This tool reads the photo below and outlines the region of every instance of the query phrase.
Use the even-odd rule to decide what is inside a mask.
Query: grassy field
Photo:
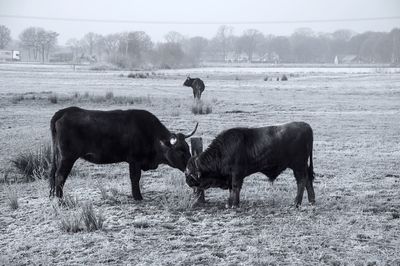
[[[0,180],[0,265],[80,265],[84,264],[179,265],[400,265],[400,72],[388,73],[384,70],[361,72],[344,70],[335,72],[301,69],[286,73],[290,79],[280,83],[275,79],[282,74],[267,70],[206,68],[202,69],[157,71],[142,79],[128,78],[128,72],[113,71],[97,72],[82,68],[33,66],[0,65]],[[222,130],[236,126],[264,126],[298,120],[308,122],[314,129],[314,158],[316,205],[311,207],[305,198],[300,209],[295,209],[293,202],[296,191],[295,180],[291,171],[285,171],[272,185],[264,175],[256,174],[245,179],[241,209],[233,210],[223,208],[229,192],[213,188],[206,192],[207,203],[202,206],[190,206],[190,189],[184,184],[184,175],[176,169],[160,166],[157,170],[143,173],[141,182],[144,201],[136,202],[131,199],[127,163],[99,166],[79,160],[74,167],[74,173],[66,182],[65,193],[76,202],[70,206],[58,208],[48,197],[49,188],[46,180],[5,184],[22,178],[9,162],[22,153],[36,150],[50,142],[49,121],[56,110],[72,105],[93,109],[146,109],[156,114],[171,131],[188,133],[199,122],[198,136],[202,137],[206,146]],[[94,231],[82,230],[76,233],[66,232],[61,224],[62,217],[71,217],[80,212],[81,206],[88,202],[93,204],[94,212],[104,217],[103,229]],[[205,83],[204,102],[212,107],[212,113],[205,115],[195,115],[190,111],[193,103],[191,89],[181,86],[188,73],[203,79]],[[9,197],[17,198],[18,206],[12,210]],[[264,81],[266,75],[275,81]]]

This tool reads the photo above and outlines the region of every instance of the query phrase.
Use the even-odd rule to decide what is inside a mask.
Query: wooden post
[[[203,142],[201,137],[194,137],[192,138],[191,139],[191,150],[192,156],[196,156],[200,154],[203,150]],[[198,202],[203,203],[205,202],[205,194],[203,189],[194,188],[194,192],[195,196],[196,197]]]
[[[203,150],[203,145],[202,138],[200,137],[195,137],[191,138],[191,150],[192,156],[196,156],[200,154]]]

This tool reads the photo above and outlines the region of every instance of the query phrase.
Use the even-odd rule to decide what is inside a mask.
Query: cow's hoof
[[[230,209],[232,206],[231,205],[227,203],[226,205],[225,203],[225,208],[228,209]]]
[[[136,201],[140,201],[144,199],[143,198],[141,195],[137,196],[133,195],[134,196],[129,196],[127,197],[132,198]]]
[[[194,200],[193,207],[201,206],[205,205],[206,201],[204,200],[196,200],[195,202]]]
[[[239,207],[239,205],[232,205],[231,209],[238,209]]]

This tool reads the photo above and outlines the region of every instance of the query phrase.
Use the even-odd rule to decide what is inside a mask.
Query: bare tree
[[[22,32],[19,37],[21,41],[21,45],[24,49],[28,50],[29,59],[31,59],[31,52],[33,52],[34,60],[41,60],[43,63],[47,59],[48,61],[50,51],[54,48],[57,42],[58,33],[44,30],[43,28],[29,27]]]
[[[8,44],[11,40],[11,33],[10,29],[3,25],[0,25],[0,49],[4,49]]]
[[[222,54],[223,60],[225,60],[227,54],[230,49],[232,49],[233,43],[232,44],[233,31],[233,27],[224,25],[223,25],[218,28],[216,36],[214,37],[215,41],[215,43],[219,46],[216,48],[220,50]]]
[[[27,50],[28,52],[28,57],[30,61],[31,59],[32,54],[35,61],[37,58],[37,52],[35,44],[36,42],[36,37],[38,28],[32,27],[25,29],[19,36],[19,40],[20,38],[22,48]]]
[[[185,39],[183,35],[175,31],[169,31],[164,37],[166,41],[166,42],[171,43],[176,43],[181,44],[184,40]]]
[[[395,28],[389,33],[392,46],[391,63],[398,64],[400,64],[400,30],[399,28]]]
[[[40,29],[37,33],[36,46],[38,50],[39,48],[39,52],[41,55],[41,61],[44,62],[49,59],[49,55],[50,51],[54,48],[57,43],[57,41],[58,33],[50,31],[45,31],[44,29]]]
[[[248,29],[243,32],[243,34],[238,40],[237,46],[240,51],[244,51],[247,55],[250,62],[252,61],[253,57],[253,55],[260,47],[264,39],[264,37],[262,33],[255,29]]]
[[[205,52],[208,45],[208,41],[206,38],[197,36],[189,39],[185,42],[184,49],[185,52],[189,62],[195,64],[199,62]]]
[[[73,39],[69,39],[66,43],[66,45],[70,48],[73,55],[73,62],[78,63],[79,61],[80,56],[83,52],[83,48],[84,49],[81,42],[78,40],[74,38]]]

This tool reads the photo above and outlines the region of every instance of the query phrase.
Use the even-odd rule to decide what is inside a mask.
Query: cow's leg
[[[239,207],[240,199],[240,191],[242,186],[243,180],[243,178],[241,178],[238,176],[234,174],[232,177],[232,188],[231,198],[232,208],[236,208]]]
[[[132,161],[129,165],[130,176],[132,192],[132,197],[136,200],[141,200],[143,199],[140,191],[139,183],[141,176],[141,170],[138,164],[132,163]]]
[[[310,177],[307,171],[306,172],[307,177],[306,182],[306,188],[309,202],[313,205],[315,204],[315,195],[313,185],[313,177]]]
[[[195,188],[193,190],[194,197],[195,195],[196,203],[205,203],[205,193],[203,189]]]
[[[59,162],[58,165],[55,175],[55,184],[56,195],[59,199],[63,197],[63,188],[66,180],[71,170],[76,159],[66,157],[62,157]]]
[[[196,99],[196,90],[193,88],[192,87],[193,95],[194,99]]]
[[[297,185],[297,194],[295,200],[296,207],[300,207],[298,206],[301,205],[304,192],[307,181],[307,176],[306,171],[300,170],[294,170],[294,174],[296,179]]]
[[[231,208],[232,206],[233,192],[232,188],[229,188],[229,196],[227,204],[224,206],[227,208]]]

